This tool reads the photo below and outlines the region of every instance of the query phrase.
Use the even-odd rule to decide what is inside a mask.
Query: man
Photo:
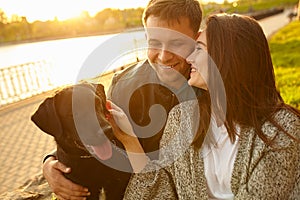
[[[151,159],[156,159],[160,139],[164,125],[166,116],[171,109],[178,103],[192,98],[200,94],[199,90],[191,90],[186,81],[189,77],[190,71],[190,67],[185,60],[186,56],[193,51],[194,47],[188,39],[194,41],[198,38],[200,26],[202,18],[202,11],[198,0],[150,0],[144,11],[143,19],[143,23],[147,33],[147,40],[149,47],[147,54],[148,58],[146,61],[130,67],[114,77],[108,93],[108,98],[117,105],[121,107],[130,118],[134,128],[145,151]],[[59,199],[83,199],[89,194],[87,189],[68,180],[63,175],[63,173],[68,173],[72,170],[56,160],[55,156],[48,155],[44,160],[43,173],[53,191]],[[159,104],[164,108],[166,115],[160,120],[159,116],[151,116],[150,111],[152,106]],[[162,121],[159,125],[151,123],[155,118],[157,122]],[[147,131],[144,127],[148,127]]]

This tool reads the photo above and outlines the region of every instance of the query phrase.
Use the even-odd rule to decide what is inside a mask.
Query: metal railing
[[[14,66],[4,67],[6,68],[0,68],[0,107],[32,97],[38,94],[52,90],[61,87],[65,85],[72,84],[67,82],[58,82],[53,74],[60,73],[60,71],[56,71],[57,67],[55,68],[51,62],[45,61],[37,61],[35,62],[31,62]],[[130,64],[137,62],[141,59],[145,59],[146,55],[144,50],[139,52],[129,53],[124,57],[125,59],[120,59],[119,62],[113,63],[117,66],[122,66],[110,71],[108,71],[93,78],[95,80],[102,83],[105,87],[107,89],[110,83],[112,77],[114,73],[125,68]]]
[[[0,68],[0,106],[2,106],[25,99],[52,89],[56,87],[53,83],[49,75],[53,69],[51,63],[44,61],[38,61],[36,62],[32,62],[4,68]]]

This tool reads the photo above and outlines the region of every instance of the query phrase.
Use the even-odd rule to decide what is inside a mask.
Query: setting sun
[[[9,19],[12,15],[25,16],[30,23],[36,20],[46,21],[44,20],[53,20],[55,17],[59,20],[63,20],[71,18],[80,16],[83,11],[88,11],[91,17],[105,8],[118,8],[123,9],[128,8],[145,7],[148,0],[84,0],[86,1],[78,0],[29,0],[25,1],[15,0],[0,0],[0,9],[6,14]]]

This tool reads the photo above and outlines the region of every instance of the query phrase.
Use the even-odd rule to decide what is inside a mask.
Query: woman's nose
[[[191,64],[192,63],[194,62],[195,58],[195,51],[191,53],[186,59],[187,63]]]

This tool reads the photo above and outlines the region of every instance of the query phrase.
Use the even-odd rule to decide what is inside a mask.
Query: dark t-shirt
[[[191,87],[186,83],[178,90],[172,89],[160,82],[156,74],[156,73],[147,61],[142,62],[129,67],[120,73],[116,74],[113,79],[107,95],[109,99],[113,101],[117,105],[124,110],[132,124],[133,128],[141,143],[141,144],[145,151],[151,159],[157,158],[158,154],[159,144],[167,118],[169,111],[180,102],[193,99],[200,95],[200,90]]]

